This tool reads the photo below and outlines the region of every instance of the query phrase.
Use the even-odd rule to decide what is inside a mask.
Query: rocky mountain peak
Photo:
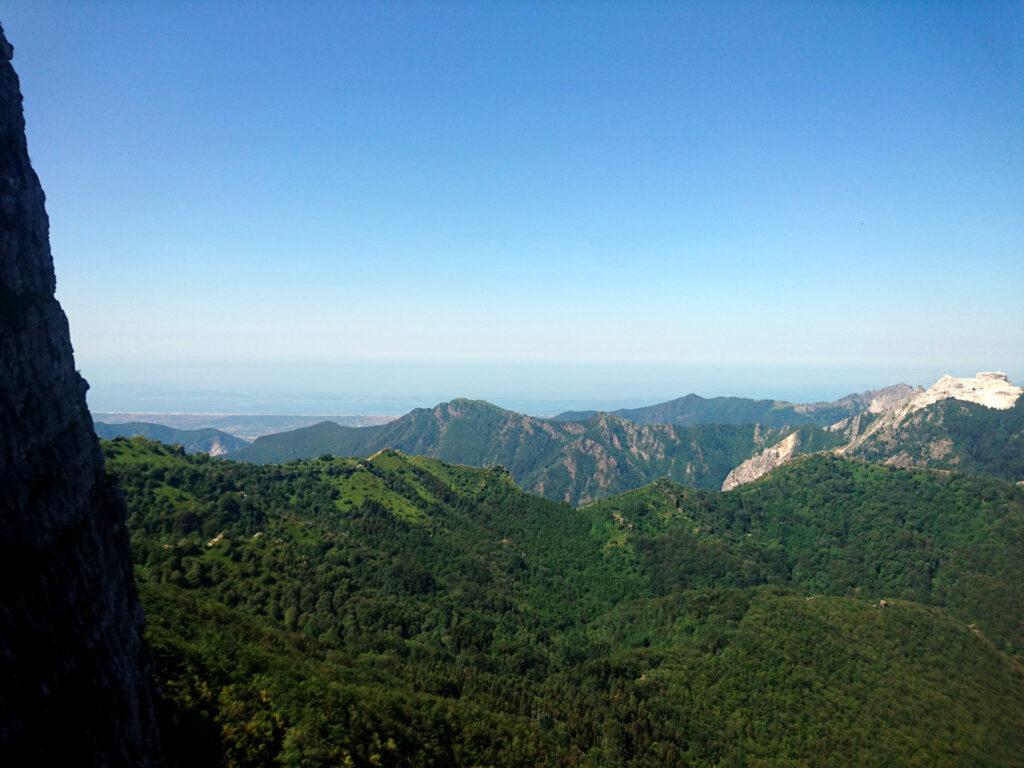
[[[1024,392],[1024,388],[1013,385],[1006,374],[1001,372],[979,372],[973,377],[960,378],[949,375],[945,375],[925,391],[914,396],[909,403],[909,412],[916,411],[942,400],[951,398],[974,403],[990,408],[1003,410],[1012,408],[1020,396]]]

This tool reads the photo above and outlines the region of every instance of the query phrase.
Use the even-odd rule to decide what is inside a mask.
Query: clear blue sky
[[[60,297],[70,317],[79,365],[101,394],[114,384],[223,388],[244,378],[249,389],[409,395],[624,399],[699,392],[789,396],[838,394],[867,385],[993,368],[1024,376],[1024,6],[1020,3],[201,3],[50,3],[36,0],[0,5],[25,93],[30,150],[48,196]]]

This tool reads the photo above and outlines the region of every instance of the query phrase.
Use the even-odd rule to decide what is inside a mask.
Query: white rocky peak
[[[1024,388],[1013,385],[1004,372],[979,372],[973,377],[960,378],[949,375],[945,375],[925,391],[915,395],[909,403],[909,412],[915,411],[942,400],[950,398],[976,403],[989,408],[1004,410],[1013,407],[1023,392]]]

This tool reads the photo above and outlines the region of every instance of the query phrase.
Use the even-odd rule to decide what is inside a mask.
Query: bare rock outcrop
[[[144,766],[155,763],[157,740],[150,683],[143,655],[140,633],[142,616],[133,581],[122,497],[105,476],[103,459],[85,400],[86,383],[75,369],[67,319],[54,297],[55,281],[43,192],[28,157],[19,81],[10,62],[13,52],[0,28],[0,524],[0,765]]]
[[[870,414],[879,414],[890,410],[903,404],[923,390],[919,387],[915,388],[905,384],[897,384],[869,392],[871,396],[866,409]]]
[[[806,415],[810,415],[823,412],[832,413],[837,410],[845,410],[850,416],[866,411],[873,413],[879,413],[907,400],[918,391],[909,385],[901,383],[880,388],[849,395],[834,401],[821,401],[813,403],[799,404],[792,407],[795,413]]]
[[[1005,410],[1013,407],[1023,392],[1024,388],[1013,385],[1006,374],[1001,372],[979,372],[973,377],[965,377],[961,378],[945,375],[925,391],[914,396],[909,403],[910,411],[916,411],[942,400],[950,398],[979,404],[989,408]]]
[[[800,448],[800,437],[798,432],[793,432],[782,440],[743,462],[729,473],[722,485],[722,490],[727,491],[739,486],[750,482],[766,474],[794,457]]]
[[[939,402],[950,399],[973,403],[997,410],[1008,410],[1015,405],[1024,389],[1012,384],[1004,372],[979,372],[973,377],[955,377],[947,374],[926,389],[919,389],[908,399],[880,413],[867,428],[852,436],[849,442],[837,451],[842,454],[853,454],[864,445],[870,443],[892,443],[901,427],[915,414]]]

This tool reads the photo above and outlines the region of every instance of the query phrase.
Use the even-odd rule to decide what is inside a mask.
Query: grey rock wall
[[[0,28],[0,765],[150,765],[156,762],[157,739],[151,690],[140,638],[142,616],[132,576],[123,500],[104,474],[103,460],[85,400],[87,385],[75,369],[67,319],[54,297],[55,281],[43,192],[28,157],[19,81],[10,61],[14,53]]]

